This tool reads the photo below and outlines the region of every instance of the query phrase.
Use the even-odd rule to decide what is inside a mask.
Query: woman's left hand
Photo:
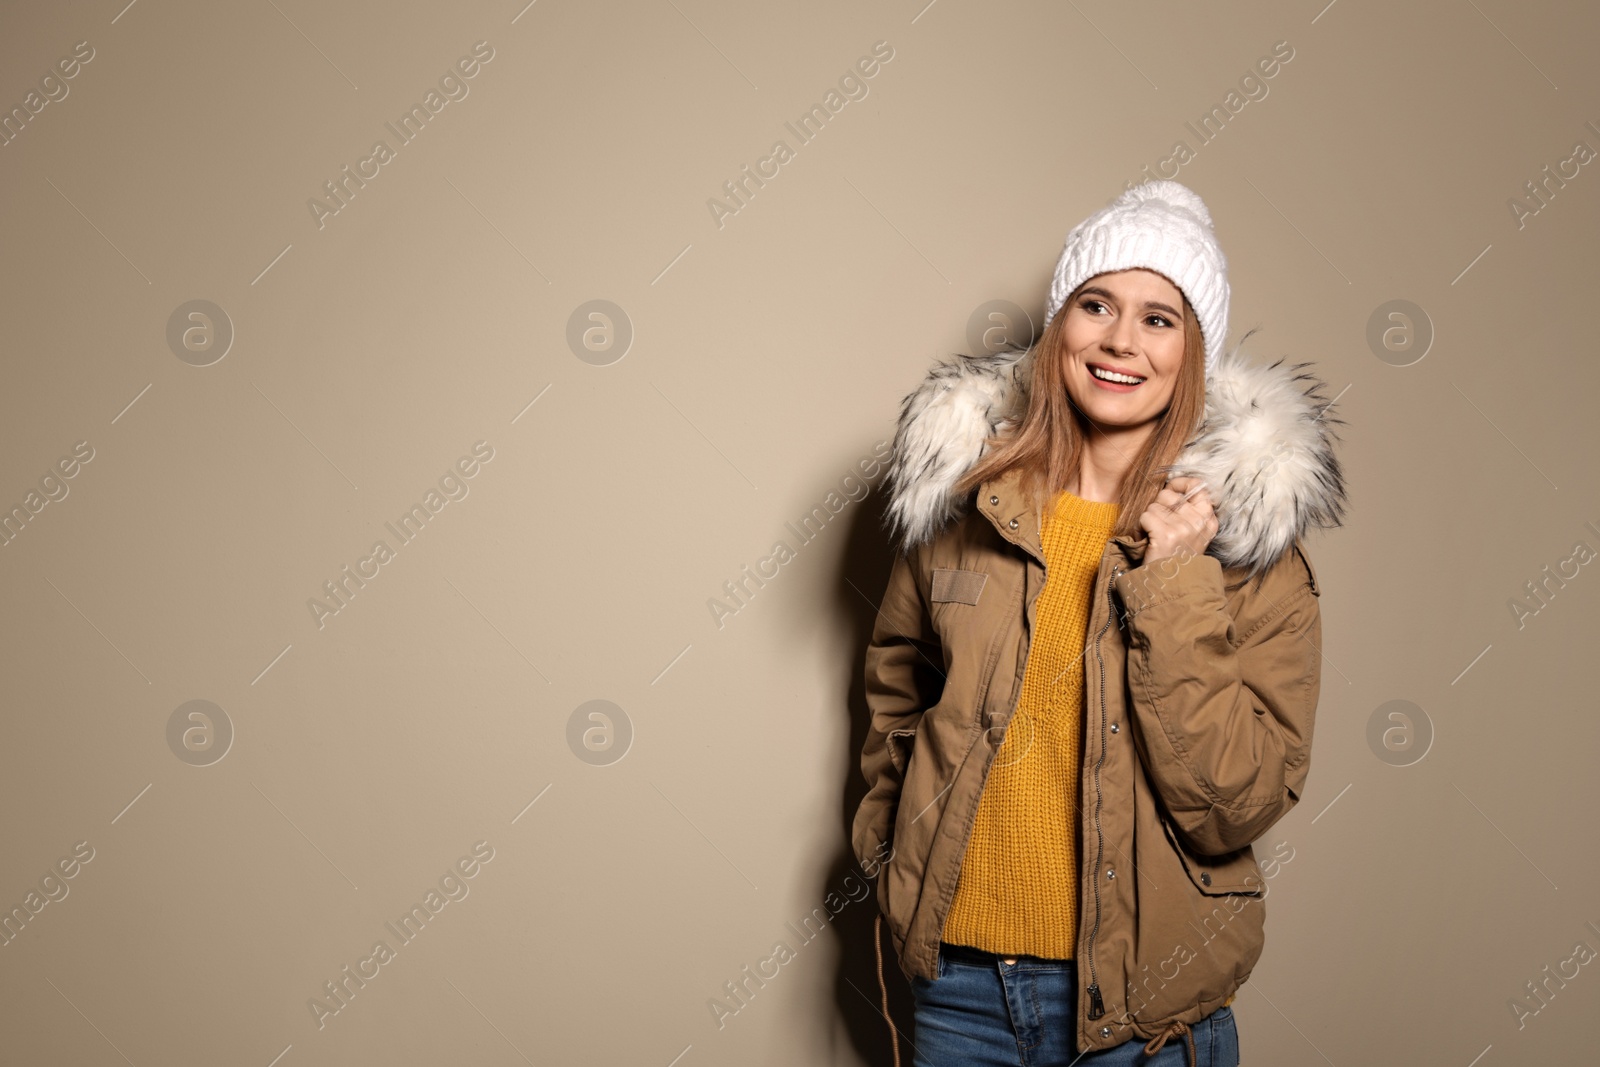
[[[1203,554],[1217,532],[1219,527],[1207,489],[1199,478],[1182,476],[1170,479],[1141,517],[1140,523],[1148,536],[1149,544],[1143,558],[1144,563],[1175,556],[1183,559]],[[1196,491],[1185,500],[1184,496],[1192,489]]]

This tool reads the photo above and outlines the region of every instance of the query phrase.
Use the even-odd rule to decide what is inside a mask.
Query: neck
[[[1154,430],[1154,421],[1136,427],[1116,427],[1092,424],[1085,439],[1078,471],[1067,487],[1068,491],[1085,500],[1100,502],[1117,501],[1124,476]]]

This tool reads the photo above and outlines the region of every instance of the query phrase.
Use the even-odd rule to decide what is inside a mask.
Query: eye
[[[1085,310],[1092,312],[1094,307],[1105,307],[1105,304],[1100,300],[1093,297],[1086,297],[1081,301],[1080,306]]]
[[[1170,327],[1174,325],[1166,316],[1159,313],[1152,313],[1148,318],[1157,320],[1162,325]]]

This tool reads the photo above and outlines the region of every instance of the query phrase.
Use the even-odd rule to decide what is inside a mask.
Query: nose
[[[1128,315],[1119,315],[1107,334],[1105,340],[1106,345],[1119,354],[1127,353],[1131,354],[1134,350],[1135,326],[1135,321],[1133,317]]]

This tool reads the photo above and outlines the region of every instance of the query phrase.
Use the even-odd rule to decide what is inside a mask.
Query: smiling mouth
[[[1115,371],[1092,364],[1088,366],[1089,374],[1100,380],[1125,385],[1136,385],[1142,383],[1145,379],[1139,376]]]

